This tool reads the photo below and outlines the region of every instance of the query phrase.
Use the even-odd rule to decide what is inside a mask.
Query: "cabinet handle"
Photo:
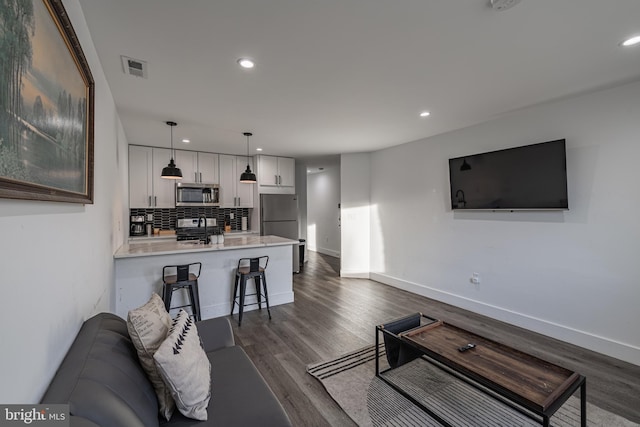
[[[240,199],[240,197],[237,197],[238,202],[237,205],[238,206],[242,205],[241,204]]]
[[[154,205],[152,206],[157,207],[157,196],[154,196]]]
[[[199,172],[199,182],[202,183],[202,174],[203,173]]]
[[[153,196],[148,196],[148,206],[151,207],[152,207],[151,198]]]
[[[198,181],[198,173],[196,172],[194,172],[194,182],[197,183]]]
[[[281,185],[282,181],[282,179],[280,175],[278,175],[279,180],[278,184]]]

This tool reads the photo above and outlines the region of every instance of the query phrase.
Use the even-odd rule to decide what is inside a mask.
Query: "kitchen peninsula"
[[[293,250],[297,250],[297,241],[275,236],[244,235],[225,238],[224,243],[207,245],[190,241],[159,240],[155,241],[131,242],[125,244],[114,254],[115,264],[115,313],[126,319],[129,310],[136,308],[147,302],[152,292],[162,295],[162,268],[167,265],[177,265],[202,262],[202,271],[198,281],[202,319],[224,316],[230,314],[235,273],[239,258],[269,256],[269,262],[266,274],[270,306],[294,302],[292,272]],[[181,292],[175,292],[173,305],[182,305]],[[258,306],[246,306],[245,311],[256,310]],[[248,297],[247,302],[256,301]]]

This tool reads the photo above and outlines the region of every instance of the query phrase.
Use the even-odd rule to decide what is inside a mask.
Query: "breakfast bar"
[[[162,295],[162,268],[167,265],[177,265],[202,262],[202,272],[198,280],[201,312],[202,319],[224,316],[230,314],[235,273],[239,258],[269,256],[269,262],[266,274],[268,284],[269,300],[271,306],[294,302],[292,269],[293,251],[297,249],[298,241],[275,236],[244,235],[225,238],[222,244],[205,244],[193,241],[157,240],[125,243],[114,255],[115,263],[115,313],[121,317],[126,319],[129,310],[136,308],[147,302],[152,292]],[[255,310],[258,306],[247,306],[244,311]],[[177,292],[174,297],[180,298]]]

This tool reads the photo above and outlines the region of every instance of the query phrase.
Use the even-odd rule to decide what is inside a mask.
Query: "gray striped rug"
[[[384,382],[375,376],[375,347],[371,345],[329,361],[308,366],[306,371],[321,382],[333,398],[359,426],[440,426],[435,420]],[[385,378],[406,390],[419,401],[456,427],[502,426],[506,427],[527,426],[537,426],[541,424],[525,416],[475,388],[435,367],[425,360],[419,359],[385,373]],[[630,427],[638,425],[593,405],[587,404],[588,426],[617,427]],[[571,397],[552,417],[551,422],[554,427],[580,426],[580,405],[578,397]],[[387,368],[386,357],[381,357],[381,370]],[[385,351],[381,345],[382,356]]]

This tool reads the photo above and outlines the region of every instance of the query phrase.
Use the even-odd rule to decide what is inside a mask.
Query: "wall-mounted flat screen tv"
[[[565,139],[449,159],[451,206],[453,210],[567,210],[568,204]]]

